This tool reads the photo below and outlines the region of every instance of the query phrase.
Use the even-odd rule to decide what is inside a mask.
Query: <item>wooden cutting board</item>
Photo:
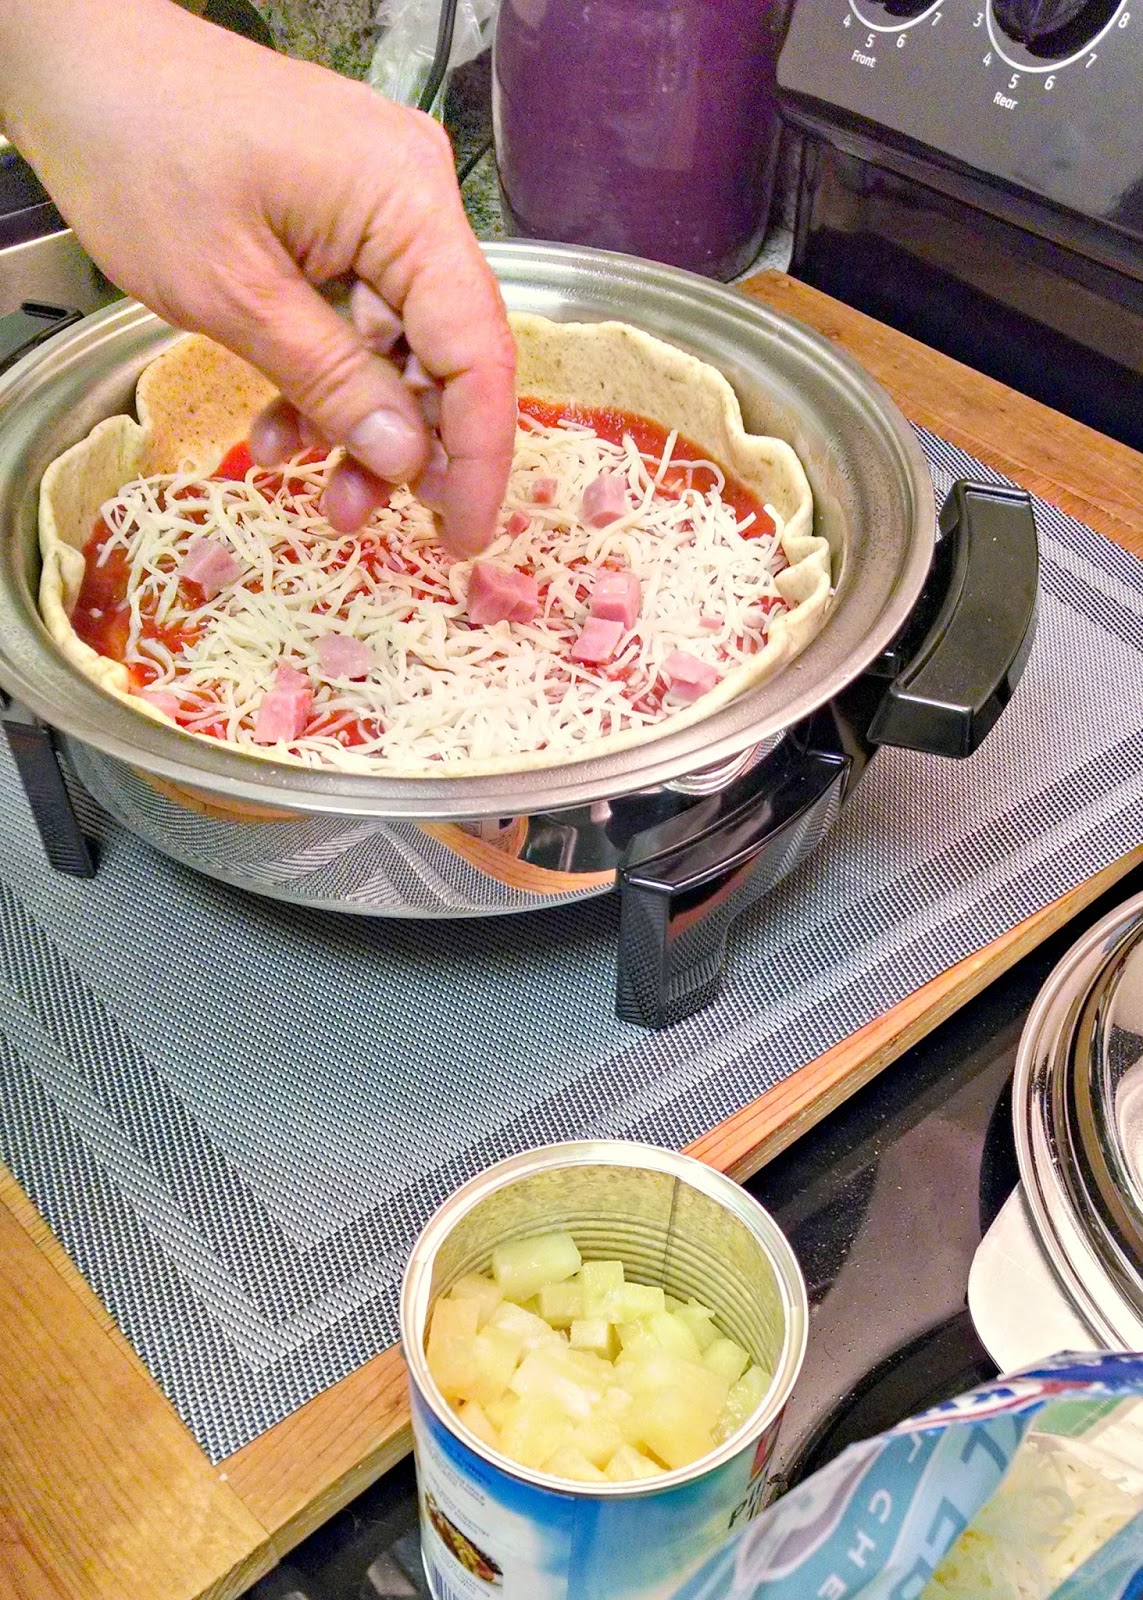
[[[11,1175],[0,1169],[0,1596],[8,1600],[216,1600],[237,1595],[296,1543],[406,1453],[410,1445],[403,1366],[397,1349],[384,1352],[217,1467],[212,1467]],[[763,274],[746,284],[744,291],[811,324],[851,352],[889,390],[907,415],[1143,557],[1143,457],[780,274]],[[1143,859],[1143,847],[935,980],[692,1144],[691,1153],[740,1179],[753,1172]]]

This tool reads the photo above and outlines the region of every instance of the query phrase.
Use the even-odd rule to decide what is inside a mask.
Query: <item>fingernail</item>
[[[423,435],[400,414],[387,410],[377,410],[367,416],[355,427],[346,440],[346,446],[354,457],[378,476],[392,482],[405,482],[415,473],[424,455]]]
[[[448,458],[439,440],[433,439],[428,463],[416,486],[416,494],[421,503],[438,514],[443,508],[445,479],[448,467]]]
[[[300,442],[297,415],[281,401],[275,401],[251,423],[249,445],[252,458],[258,465],[269,467],[279,465],[298,453]]]
[[[321,511],[334,529],[341,533],[355,532],[365,523],[378,506],[387,503],[388,490],[366,475],[362,469],[354,463],[346,460],[331,477],[321,500]]]

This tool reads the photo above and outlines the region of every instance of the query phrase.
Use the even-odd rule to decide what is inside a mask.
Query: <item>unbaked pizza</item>
[[[243,443],[251,419],[271,395],[262,378],[227,352],[200,337],[178,341],[142,374],[138,418],[113,417],[49,468],[41,491],[42,612],[58,643],[89,676],[151,717],[270,759],[394,775],[465,775],[562,763],[629,745],[708,714],[789,661],[823,623],[831,593],[828,544],[811,533],[812,501],[803,469],[786,443],[745,433],[736,396],[719,372],[623,324],[572,325],[517,315],[519,415],[513,467],[496,539],[476,560],[452,559],[439,544],[432,515],[407,488],[395,489],[358,534],[338,534],[321,515],[321,497],[336,455],[310,452],[271,472],[253,465]]]

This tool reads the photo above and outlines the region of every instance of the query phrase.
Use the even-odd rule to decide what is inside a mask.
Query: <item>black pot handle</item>
[[[65,328],[80,320],[81,314],[78,310],[70,309],[33,301],[24,301],[18,310],[0,317],[0,373],[38,345]]]
[[[980,746],[1015,690],[1033,642],[1038,589],[1038,545],[1031,500],[1025,491],[961,480],[954,485],[940,516],[943,537],[938,543],[926,595],[930,601],[922,638],[913,627],[888,662],[893,678],[869,726],[870,741],[951,757],[966,757]]]
[[[941,533],[921,604],[891,651],[832,703],[793,730],[756,769],[721,793],[634,838],[617,872],[621,906],[616,1010],[622,1020],[657,1028],[673,1024],[709,1004],[720,988],[727,933],[734,918],[784,877],[817,844],[877,744],[893,744],[944,756],[966,757],[979,746],[1015,690],[1032,644],[1038,585],[1038,550],[1030,497],[1020,490],[958,481],[941,511]]]
[[[52,731],[33,714],[9,698],[0,689],[0,725],[3,729],[49,863],[56,871],[88,880],[96,875],[97,861],[94,843],[85,836],[70,796]]]
[[[720,988],[727,935],[734,919],[755,899],[779,882],[818,843],[833,822],[845,790],[864,760],[858,752],[846,751],[838,741],[831,707],[794,729],[749,775],[664,824],[646,830],[634,839],[618,869],[620,917],[616,1010],[620,1019],[654,1029],[669,1026],[708,1005]]]

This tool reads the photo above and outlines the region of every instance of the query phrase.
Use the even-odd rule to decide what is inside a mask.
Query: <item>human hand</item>
[[[52,0],[6,0],[0,11],[0,97],[6,126],[91,254],[112,280],[176,326],[207,333],[248,359],[278,385],[283,397],[254,429],[254,453],[269,464],[313,436],[345,444],[350,454],[330,479],[325,510],[340,530],[359,527],[392,482],[421,480],[424,497],[440,511],[444,542],[458,554],[473,554],[489,541],[504,492],[515,435],[514,350],[498,288],[463,214],[448,138],[430,118],[386,102],[363,85],[271,52],[188,15],[167,0]],[[385,356],[400,331],[417,359],[412,368],[440,383],[413,388]],[[318,287],[358,279],[352,321],[335,311]],[[439,445],[426,426],[439,407]]]

